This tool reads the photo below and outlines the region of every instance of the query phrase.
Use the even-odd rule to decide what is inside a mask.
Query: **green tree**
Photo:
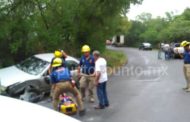
[[[14,62],[17,62],[35,53],[48,52],[52,51],[58,48],[62,48],[67,52],[72,55],[80,55],[80,49],[83,44],[89,44],[93,49],[97,49],[104,52],[105,46],[105,40],[119,33],[123,33],[127,30],[130,25],[126,17],[120,17],[123,10],[128,10],[131,2],[132,4],[139,3],[143,0],[35,0],[31,1],[27,0],[5,0],[0,2],[0,27],[2,32],[0,34],[0,49],[4,51],[0,53],[1,63],[5,63],[7,65]],[[7,60],[10,61],[8,64]]]
[[[135,47],[137,46],[142,42],[143,42],[141,38],[140,37],[141,33],[142,33],[145,31],[145,27],[143,23],[139,21],[131,21],[131,25],[126,35],[126,39],[125,44],[127,46],[131,46]]]
[[[175,16],[173,20],[171,21],[170,22],[168,27],[164,30],[163,31],[162,33],[165,33],[165,38],[170,41],[181,42],[183,40],[189,40],[190,38],[189,34],[190,36],[190,9],[186,9],[181,15]]]

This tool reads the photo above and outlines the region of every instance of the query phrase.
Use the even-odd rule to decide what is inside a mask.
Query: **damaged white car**
[[[18,64],[6,68],[0,69],[0,94],[3,94],[18,98],[29,101],[34,102],[39,101],[37,100],[42,99],[45,94],[49,94],[50,90],[50,86],[48,76],[48,71],[51,61],[54,56],[53,53],[46,53],[44,54],[39,54],[32,56]],[[71,74],[74,76],[76,73],[79,62],[76,58],[68,56],[66,59],[66,64],[69,69],[71,69]],[[27,94],[27,97],[23,95]]]

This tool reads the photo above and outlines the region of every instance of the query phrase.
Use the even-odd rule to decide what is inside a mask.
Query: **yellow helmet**
[[[58,67],[62,65],[63,61],[61,58],[56,58],[53,60],[52,67]]]
[[[62,57],[62,52],[59,50],[55,50],[54,55],[54,56],[58,58]]]
[[[85,45],[83,46],[81,51],[84,53],[85,52],[90,52],[90,47],[87,45]]]
[[[189,42],[185,40],[186,41],[182,41],[180,45],[182,47],[184,47],[190,44],[190,42]]]

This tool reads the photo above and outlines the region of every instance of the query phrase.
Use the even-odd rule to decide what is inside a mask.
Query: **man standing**
[[[75,86],[72,79],[70,72],[68,68],[62,66],[63,62],[64,61],[60,58],[56,58],[53,60],[52,67],[55,69],[51,72],[50,76],[51,78],[52,88],[53,94],[52,92],[53,102],[53,106],[55,110],[58,110],[59,98],[60,95],[68,92],[73,94],[73,95],[76,99],[76,101],[79,107],[79,115],[83,116],[85,113],[85,111],[82,100],[81,99],[81,95],[77,88]]]
[[[99,102],[99,105],[94,108],[97,109],[104,109],[104,108],[109,106],[109,103],[106,90],[106,83],[108,79],[107,70],[107,63],[105,59],[101,57],[100,58],[100,54],[99,51],[94,51],[93,53],[95,60],[95,76],[96,76],[95,80],[97,88],[97,94]]]
[[[158,53],[158,59],[162,59],[162,55],[164,43],[159,42],[161,43],[158,44],[158,50],[159,48]]]
[[[84,45],[82,48],[82,53],[85,54],[81,57],[80,62],[80,66],[78,68],[78,74],[80,78],[80,82],[79,80],[80,85],[80,89],[82,96],[83,101],[85,100],[85,96],[86,88],[88,89],[89,95],[89,102],[94,102],[94,95],[93,91],[94,85],[94,75],[93,77],[95,64],[94,58],[90,53],[90,47],[88,45]],[[81,67],[82,69],[82,74],[81,71]]]
[[[184,41],[181,43],[181,47],[184,47],[184,53],[182,57],[184,58],[184,67],[183,68],[185,77],[187,84],[185,88],[183,89],[187,92],[190,92],[190,49],[189,45],[190,47],[190,42]]]
[[[170,58],[170,45],[168,44],[164,44],[164,50],[165,56],[165,60],[169,60]]]

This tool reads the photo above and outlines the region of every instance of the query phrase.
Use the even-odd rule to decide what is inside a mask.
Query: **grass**
[[[102,54],[103,56],[107,61],[109,69],[111,68],[112,70],[111,75],[113,72],[113,70],[118,68],[122,66],[127,63],[127,56],[123,53],[125,52],[119,51],[117,51],[108,49]]]

